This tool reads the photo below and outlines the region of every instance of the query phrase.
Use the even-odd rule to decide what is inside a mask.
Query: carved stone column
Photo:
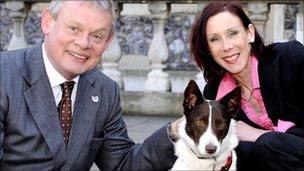
[[[103,54],[102,57],[102,72],[115,81],[119,84],[120,89],[124,89],[124,83],[122,78],[121,73],[118,69],[119,66],[118,63],[122,56],[122,53],[120,45],[117,37],[116,34],[115,34],[113,39],[109,46]],[[121,5],[115,4],[116,6],[116,13],[117,17],[120,13],[121,11]]]
[[[284,14],[285,14],[284,10],[285,6],[284,4],[272,4],[271,6],[270,4],[270,9],[269,20],[271,19],[274,21],[272,21],[270,26],[269,31],[265,36],[265,40],[268,37],[272,37],[272,42],[281,42],[288,41],[284,39],[284,24],[285,18]],[[269,22],[271,21],[267,21]]]
[[[304,44],[304,14],[303,13],[304,9],[304,4],[303,2],[299,4],[298,5],[298,12],[296,16],[296,40],[297,40],[303,44]]]
[[[203,93],[204,88],[206,84],[206,82],[204,78],[203,71],[200,70],[198,73],[197,75],[196,73],[196,82],[198,85],[202,93]]]
[[[264,37],[264,33],[265,23],[268,17],[268,13],[269,11],[267,3],[259,2],[251,2],[253,3],[248,3],[248,7],[249,17],[255,25],[262,37]]]
[[[199,71],[196,75],[196,82],[198,85],[201,91],[202,93],[206,84],[206,82],[204,78],[203,72],[200,68]],[[197,4],[197,13],[200,13],[202,10],[203,12],[203,10],[208,3],[209,2],[201,2]]]
[[[24,2],[20,1],[7,1],[6,4],[6,8],[8,8],[10,10],[9,15],[13,22],[13,34],[11,39],[7,48],[7,50],[11,50],[18,49],[26,48],[28,45],[25,39],[24,34],[23,25],[24,27],[24,21],[27,15],[27,11],[25,7]]]
[[[152,41],[150,45],[148,53],[148,57],[150,62],[151,70],[148,74],[148,77],[145,83],[145,91],[168,91],[172,88],[170,82],[168,78],[170,75],[163,70],[168,67],[167,66],[166,62],[169,56],[169,51],[164,32],[164,26],[165,22],[168,17],[168,14],[170,10],[170,5],[164,2],[158,1],[154,2],[150,2],[148,5],[149,11],[151,12],[153,25],[154,25],[154,33]]]
[[[208,3],[206,2],[200,2],[196,4],[197,13],[200,13],[202,10],[203,12],[203,10]]]

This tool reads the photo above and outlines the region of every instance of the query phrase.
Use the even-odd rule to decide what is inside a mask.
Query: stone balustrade
[[[101,65],[101,70],[107,75],[119,83],[122,90],[122,103],[127,113],[126,106],[132,106],[131,112],[136,113],[135,108],[142,113],[151,113],[152,109],[146,106],[153,106],[153,114],[174,113],[181,112],[181,95],[187,83],[191,79],[196,79],[201,89],[205,86],[202,72],[197,69],[193,60],[189,54],[189,47],[188,42],[189,30],[196,14],[201,11],[208,1],[191,0],[181,0],[177,1],[169,0],[165,1],[145,0],[114,0],[118,17],[117,26],[117,33],[110,46],[103,55]],[[257,27],[267,44],[278,41],[286,41],[292,39],[296,39],[303,44],[303,2],[299,0],[279,0],[273,1],[270,0],[266,1],[242,1],[246,12]],[[8,1],[1,4],[1,21],[1,50],[6,50],[22,48],[29,46],[35,42],[42,39],[42,34],[37,33],[34,29],[24,31],[24,21],[35,10],[37,19],[29,22],[34,22],[39,23],[39,13],[43,7],[47,6],[48,1],[40,3],[25,3],[21,1]],[[168,107],[156,107],[157,103],[161,101],[159,98],[163,98],[162,105]],[[25,38],[31,35],[37,36],[31,39],[31,43],[27,42]],[[8,38],[7,31],[13,30]],[[9,22],[14,24],[8,29]],[[39,25],[36,25],[36,30],[40,30]],[[8,21],[4,18],[12,20]]]

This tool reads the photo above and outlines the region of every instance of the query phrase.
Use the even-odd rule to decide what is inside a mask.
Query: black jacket
[[[276,126],[278,119],[295,122],[296,126],[304,128],[304,48],[302,44],[296,41],[290,41],[292,42],[270,44],[266,49],[264,53],[259,59],[258,69],[261,93],[265,106],[267,112],[272,121]],[[204,94],[205,98],[210,99],[215,99],[220,81],[205,85]],[[249,120],[241,109],[236,116],[236,120],[241,120],[255,127],[260,128],[260,127]]]

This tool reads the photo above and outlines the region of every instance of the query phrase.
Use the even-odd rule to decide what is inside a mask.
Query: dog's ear
[[[239,86],[234,89],[234,90],[230,92],[219,100],[220,103],[224,106],[225,106],[230,117],[234,118],[236,113],[238,110],[240,106],[241,96],[241,87]]]
[[[202,94],[198,86],[194,80],[190,80],[185,90],[184,95],[183,108],[184,106],[184,113],[188,113],[198,104],[204,101]]]

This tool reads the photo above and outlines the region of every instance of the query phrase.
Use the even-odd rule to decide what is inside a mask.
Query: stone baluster
[[[28,45],[25,39],[24,34],[23,25],[24,27],[24,21],[27,15],[27,9],[26,11],[24,2],[20,1],[7,1],[6,4],[6,8],[8,8],[10,10],[9,15],[13,22],[13,32],[12,37],[7,48],[7,50],[11,50],[18,49],[26,48]]]
[[[203,90],[206,84],[206,82],[204,78],[203,72],[200,68],[199,71],[196,75],[196,82],[198,85],[201,91],[202,93],[203,91]],[[197,13],[200,13],[205,7],[208,3],[206,2],[201,2],[197,4]]]
[[[296,16],[296,40],[297,40],[303,44],[304,46],[304,13],[303,15],[304,8],[304,4],[303,2],[299,4],[298,5],[298,12]]]
[[[268,43],[277,42],[281,42],[288,41],[284,39],[284,31],[285,31],[284,27],[284,23],[285,19],[284,12],[285,5],[283,4],[271,4],[270,7],[269,18],[266,24],[265,37],[265,42]]]
[[[122,78],[121,73],[118,68],[119,67],[118,63],[122,56],[122,51],[117,37],[115,33],[113,39],[104,53],[103,52],[102,59],[102,72],[109,77],[118,83],[120,89],[124,89],[124,83]],[[122,7],[120,4],[116,3],[115,2],[116,15],[119,16],[121,11],[122,11]]]
[[[252,3],[248,3],[248,7],[249,17],[255,25],[258,31],[262,37],[264,37],[264,33],[265,23],[268,17],[268,13],[269,11],[267,3],[259,2],[250,2]]]
[[[196,4],[197,13],[200,13],[202,10],[203,12],[203,10],[208,3],[206,2],[201,2]]]
[[[201,69],[198,73],[197,75],[196,73],[196,84],[197,82],[199,89],[200,87],[200,89],[202,93],[206,84],[206,82],[204,78],[203,72]]]
[[[154,2],[149,2],[148,7],[149,11],[151,12],[152,20],[154,28],[154,33],[153,38],[148,51],[148,57],[150,62],[151,70],[146,77],[148,77],[145,83],[145,91],[168,91],[172,88],[170,82],[168,78],[170,75],[163,70],[168,67],[167,66],[166,62],[169,56],[169,51],[164,32],[164,25],[170,11],[170,5],[165,2],[158,1]]]

